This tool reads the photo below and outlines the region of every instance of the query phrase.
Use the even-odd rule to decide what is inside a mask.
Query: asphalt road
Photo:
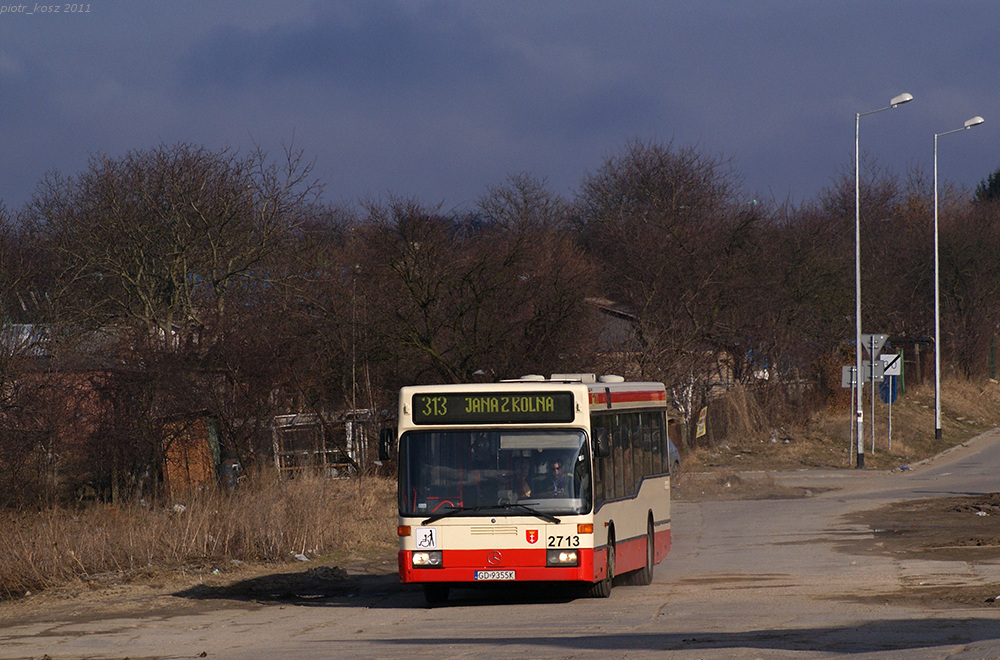
[[[1000,565],[996,562],[921,560],[854,552],[855,542],[873,538],[871,528],[845,520],[843,515],[903,499],[979,494],[1000,491],[1000,432],[994,431],[927,463],[891,473],[852,470],[774,474],[779,483],[813,489],[809,498],[774,500],[674,502],[673,515],[674,546],[649,587],[617,586],[608,600],[589,599],[549,588],[490,593],[456,589],[446,606],[427,607],[419,590],[399,586],[391,574],[348,581],[344,589],[316,596],[237,598],[229,590],[193,589],[157,601],[155,608],[129,617],[84,616],[36,617],[0,629],[0,658],[333,658],[724,658],[1000,658],[1000,606],[948,607],[899,596],[918,587],[995,584],[1000,596]]]

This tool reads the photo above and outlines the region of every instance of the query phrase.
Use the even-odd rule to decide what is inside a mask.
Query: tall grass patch
[[[344,551],[363,555],[390,551],[395,545],[395,489],[393,480],[375,477],[350,480],[334,480],[309,476],[282,482],[269,473],[260,473],[238,490],[228,494],[212,489],[156,506],[95,504],[82,509],[53,508],[37,512],[0,511],[0,600],[82,579],[93,580],[113,574],[122,580],[144,573],[187,567],[202,567],[231,560],[254,562],[282,561],[297,555],[320,556]]]

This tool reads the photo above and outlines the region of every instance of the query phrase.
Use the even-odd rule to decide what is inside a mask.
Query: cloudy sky
[[[1000,5],[994,0],[795,0],[532,1],[384,0],[275,2],[258,0],[94,0],[79,5],[2,2],[0,11],[0,197],[11,210],[25,204],[46,172],[79,173],[94,153],[118,154],[181,142],[247,151],[256,143],[275,156],[292,143],[314,161],[330,202],[350,202],[391,193],[459,209],[511,174],[527,172],[547,180],[552,190],[568,196],[612,153],[634,138],[696,147],[709,155],[731,159],[748,192],[767,199],[809,202],[839,174],[853,172],[855,113],[883,108],[898,92],[912,93],[913,103],[861,119],[861,150],[891,172],[933,171],[933,134],[956,128],[976,114],[986,118],[984,126],[939,140],[940,179],[972,187],[1000,166]]]

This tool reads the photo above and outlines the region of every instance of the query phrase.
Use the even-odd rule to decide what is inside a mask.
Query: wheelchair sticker
[[[421,550],[436,549],[437,547],[437,535],[435,527],[417,527],[415,531],[415,540],[416,548]]]

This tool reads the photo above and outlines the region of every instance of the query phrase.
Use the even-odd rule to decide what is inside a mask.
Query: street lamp
[[[855,147],[855,263],[856,325],[856,357],[855,372],[857,381],[856,396],[856,411],[857,468],[861,470],[864,466],[863,431],[863,399],[862,392],[863,388],[862,359],[861,292],[860,239],[860,192],[859,169],[859,137],[860,117],[891,109],[913,100],[913,96],[908,93],[903,93],[891,99],[888,106],[871,111],[856,114]]]
[[[966,121],[962,127],[934,135],[934,149],[933,153],[934,163],[934,270],[935,360],[935,439],[942,439],[940,382],[941,366],[940,329],[940,298],[939,275],[939,246],[938,213],[938,137],[966,130],[984,123],[983,117],[975,116]]]

